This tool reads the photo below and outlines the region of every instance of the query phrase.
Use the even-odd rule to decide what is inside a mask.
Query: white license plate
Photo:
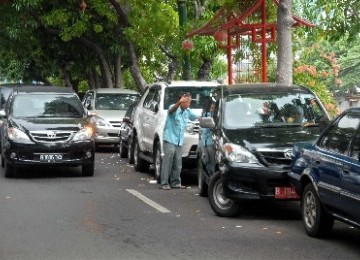
[[[63,155],[61,154],[40,154],[39,157],[40,161],[50,162],[55,161],[61,161],[63,159]]]

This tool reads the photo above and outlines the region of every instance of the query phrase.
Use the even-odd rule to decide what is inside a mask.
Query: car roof
[[[21,87],[13,90],[18,93],[53,93],[72,94],[76,94],[76,93],[73,89],[69,87],[51,86],[23,86]]]
[[[226,95],[247,93],[245,94],[254,93],[261,93],[266,94],[264,93],[286,92],[284,91],[291,93],[309,93],[313,94],[313,93],[310,89],[303,86],[292,84],[275,83],[271,83],[265,82],[267,83],[245,83],[229,85],[221,85],[220,88],[222,88],[225,93],[226,91]]]
[[[184,87],[188,86],[191,87],[195,87],[200,86],[198,87],[207,86],[218,86],[219,84],[218,82],[210,81],[203,81],[189,80],[187,81],[183,80],[179,80],[177,81],[165,82],[166,85],[172,87]]]
[[[93,91],[97,93],[116,93],[133,94],[139,94],[139,92],[134,90],[121,88],[96,88],[98,89],[93,89],[88,91]]]

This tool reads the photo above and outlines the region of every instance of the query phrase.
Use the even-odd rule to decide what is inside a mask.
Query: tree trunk
[[[204,58],[203,63],[198,72],[198,80],[207,80],[209,79],[209,75],[213,64],[213,60],[209,59],[205,59]]]
[[[123,88],[123,80],[121,66],[122,62],[121,57],[121,55],[119,54],[115,56],[115,70],[114,68],[115,74],[115,88]]]
[[[293,80],[293,61],[292,38],[292,32],[291,32],[294,22],[295,22],[292,16],[292,0],[280,0],[277,12],[277,22],[278,34],[277,39],[278,43],[277,66],[276,78],[276,82],[283,83],[292,84]]]
[[[135,51],[133,44],[128,42],[126,45],[128,52],[128,53],[130,60],[130,71],[134,80],[140,91],[141,92],[143,92],[145,89],[147,84],[141,73],[140,67],[138,63],[138,58]]]
[[[101,68],[103,81],[103,87],[106,88],[113,88],[112,75],[111,77],[110,67],[107,61],[106,56],[103,50],[98,46],[89,40],[85,38],[81,38],[81,41],[87,46],[91,49],[95,51],[100,61]]]

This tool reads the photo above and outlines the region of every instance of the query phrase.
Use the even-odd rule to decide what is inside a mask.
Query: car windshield
[[[320,120],[325,113],[313,94],[274,93],[266,94],[230,95],[226,97],[224,104],[224,127],[230,129],[256,127],[272,127],[295,126],[307,124],[308,125],[318,125]]]
[[[24,95],[18,95],[14,98],[11,112],[14,117],[58,117],[65,118],[63,117],[79,118],[84,116],[84,110],[80,101],[75,95],[69,95],[47,94],[28,94]]]
[[[98,93],[96,97],[95,104],[95,109],[100,110],[127,110],[131,104],[132,104],[139,99],[139,95],[135,94],[117,93]]]
[[[190,108],[193,109],[202,109],[206,97],[210,96],[210,92],[213,87],[207,86],[196,86],[192,87],[189,86],[185,87],[172,87],[165,89],[164,109],[168,109],[170,105],[176,103],[179,98],[180,95],[185,92],[189,92],[192,96],[192,100]]]

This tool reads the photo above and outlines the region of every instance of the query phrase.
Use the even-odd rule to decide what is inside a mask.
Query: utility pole
[[[186,25],[187,19],[187,8],[186,4],[187,0],[177,0],[178,7],[179,19],[180,30],[183,30],[185,23]],[[183,54],[182,71],[182,79],[185,80],[190,80],[190,60],[189,53],[185,53]]]

